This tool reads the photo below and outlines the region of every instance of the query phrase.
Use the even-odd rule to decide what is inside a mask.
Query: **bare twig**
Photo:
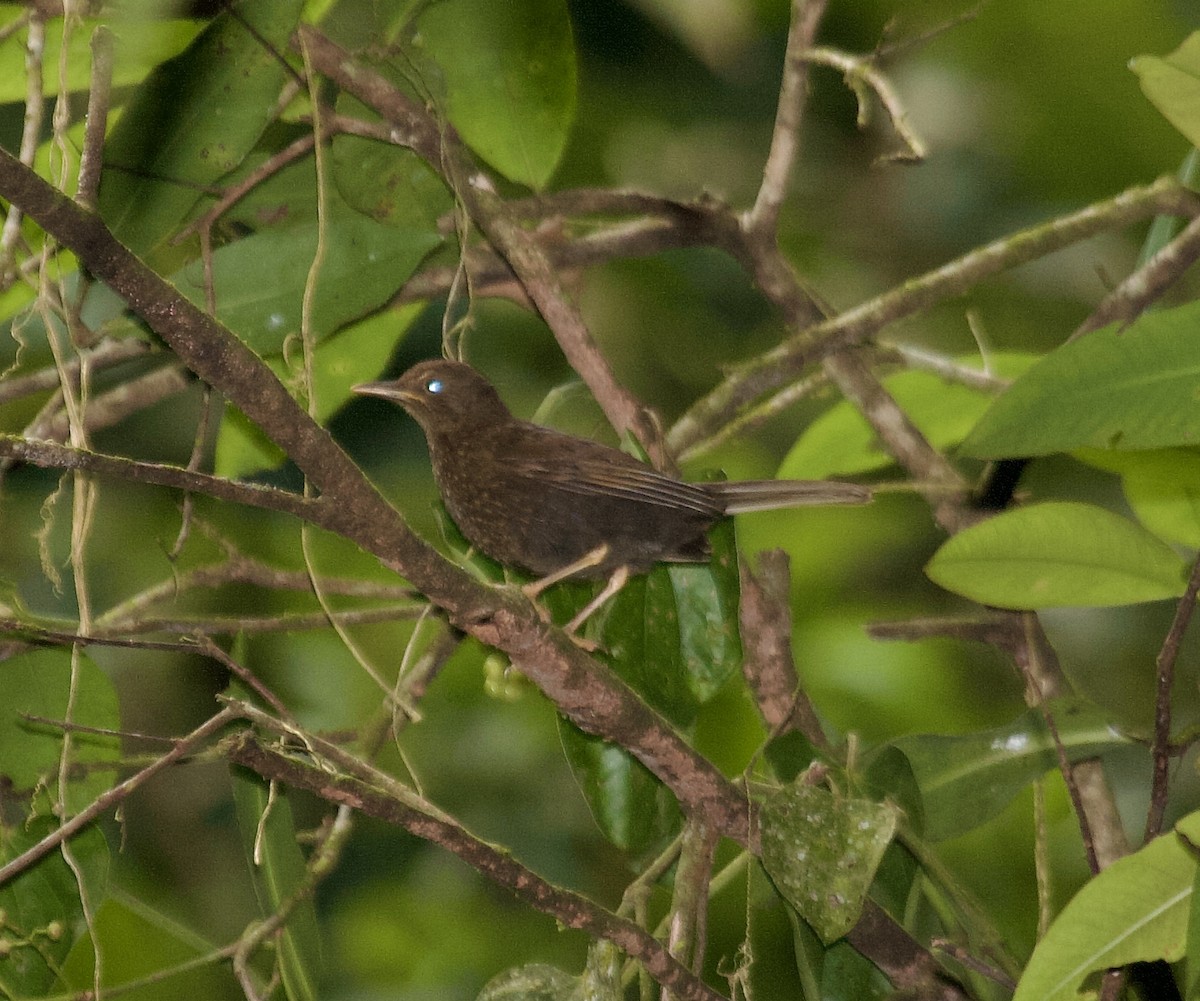
[[[1152,745],[1153,772],[1150,801],[1143,840],[1147,842],[1160,833],[1167,803],[1170,759],[1171,697],[1175,667],[1182,641],[1196,607],[1197,597],[1200,592],[1200,555],[1194,562],[1184,594],[1178,602],[1173,620],[1156,659],[1157,681],[1154,734]]]
[[[92,65],[85,130],[77,186],[76,200],[87,209],[95,209],[103,159],[103,146],[106,133],[111,92],[114,54],[112,32],[103,24],[94,30],[91,41]]]
[[[1132,322],[1166,291],[1200,256],[1200,217],[1187,224],[1180,233],[1110,292],[1089,316],[1071,335],[1072,340],[1113,323],[1127,324]]]
[[[691,407],[667,433],[668,449],[677,454],[710,436],[716,427],[737,416],[746,405],[794,380],[804,367],[848,346],[870,340],[890,324],[976,286],[984,279],[1105,231],[1131,224],[1157,214],[1177,214],[1194,217],[1200,214],[1200,198],[1173,179],[1167,176],[1146,187],[1132,188],[1114,198],[988,244],[926,274],[911,279],[896,288],[832,318],[817,322],[792,336],[780,346],[731,372],[720,385]]]
[[[239,715],[226,706],[186,736],[177,740],[171,749],[151,764],[105,792],[89,805],[24,852],[0,867],[0,885],[24,871],[108,810],[116,806],[157,773],[194,751]]]
[[[764,164],[763,178],[753,207],[743,221],[744,228],[749,232],[770,234],[772,241],[777,228],[779,216],[800,146],[800,131],[807,101],[808,75],[806,53],[811,47],[828,0],[793,0],[791,18],[771,146]]]
[[[390,777],[318,737],[308,736],[308,755],[318,755],[330,764],[324,767],[290,756],[260,741],[248,730],[226,744],[230,758],[266,778],[309,791],[331,802],[344,804],[398,826],[449,851],[533,907],[554,917],[563,926],[581,929],[609,941],[643,963],[654,978],[677,997],[702,1001],[722,1001],[722,996],[699,980],[643,929],[569,891],[555,887],[508,855],[470,834],[457,821]],[[278,723],[244,703],[232,702],[229,707],[259,725],[280,733]]]

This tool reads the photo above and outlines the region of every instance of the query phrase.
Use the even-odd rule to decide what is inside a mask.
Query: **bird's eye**
[[[426,390],[431,394],[440,394],[445,386],[442,381],[438,379],[431,379],[426,384]]]

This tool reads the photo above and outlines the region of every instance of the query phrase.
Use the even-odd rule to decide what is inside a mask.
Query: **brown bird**
[[[509,411],[492,385],[469,365],[447,360],[428,360],[413,366],[397,380],[356,385],[353,391],[399,403],[421,426],[427,438],[435,480],[446,508],[465,537],[482,552],[501,563],[543,576],[525,589],[531,599],[551,584],[570,577],[609,578],[605,589],[564,627],[571,633],[633,574],[643,573],[659,562],[701,562],[710,555],[706,532],[721,516],[805,505],[866,503],[871,497],[869,489],[850,483],[783,480],[689,483],[664,474],[614,448],[517,419]]]

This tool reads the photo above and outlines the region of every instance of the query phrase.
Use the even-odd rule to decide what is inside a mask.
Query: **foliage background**
[[[847,307],[992,238],[1177,169],[1187,145],[1143,97],[1126,63],[1138,53],[1169,51],[1200,19],[1189,3],[1013,0],[971,8],[974,16],[901,54],[889,71],[931,156],[921,166],[871,165],[896,142],[885,125],[857,130],[853,98],[831,70],[815,70],[803,157],[785,213],[782,242],[799,271],[834,306]],[[579,63],[576,120],[551,189],[588,185],[643,188],[686,199],[707,190],[739,206],[752,202],[771,129],[789,9],[782,0],[705,4],[705,16],[668,0],[579,0],[569,5]],[[959,733],[1007,722],[1023,709],[1020,678],[988,650],[944,641],[900,645],[868,639],[863,623],[965,609],[920,572],[942,537],[917,499],[894,497],[863,511],[795,512],[741,519],[738,542],[747,553],[780,545],[792,553],[796,662],[828,723],[870,745],[908,733]],[[588,942],[518,905],[438,849],[363,820],[338,869],[318,890],[327,966],[323,998],[470,998],[494,972],[527,960],[578,968]],[[530,686],[498,676],[477,644],[465,644],[422,702],[424,721],[403,734],[405,762],[430,798],[543,873],[611,904],[630,876],[629,862],[601,838],[562,758],[552,707]],[[671,420],[718,379],[722,366],[772,346],[784,332],[735,263],[712,251],[683,250],[591,268],[575,280],[587,322],[623,382]],[[210,942],[232,937],[257,913],[234,815],[227,768],[218,763],[175,768],[127,803],[113,861],[118,884]],[[1131,269],[1144,232],[1106,236],[1010,273],[958,301],[891,328],[891,339],[977,357],[966,316],[972,312],[989,351],[1043,350],[1063,340],[1111,283]],[[1174,608],[1171,601],[1111,613],[1059,612],[1043,619],[1079,690],[1136,727],[1148,727],[1153,697],[1153,657]],[[379,696],[335,638],[321,632],[246,640],[242,655],[312,726],[336,729],[363,718]],[[940,848],[1020,952],[1032,947],[1036,918],[1029,795],[1021,795],[999,818]],[[177,735],[206,718],[227,679],[202,658],[99,649],[92,654],[117,685],[123,729]],[[175,500],[149,488],[105,482],[99,500],[105,532],[94,539],[96,604],[104,606],[159,578],[179,519]],[[334,414],[329,425],[426,538],[438,539],[432,484],[419,430],[397,412],[365,400]],[[545,327],[511,302],[477,301],[466,350],[523,416],[571,376]],[[0,579],[38,614],[71,615],[70,600],[38,572],[39,499],[54,490],[58,477],[23,467],[7,477],[0,533]],[[850,51],[869,51],[883,36],[909,38],[966,12],[961,3],[894,4],[867,0],[831,4],[821,41]],[[186,464],[200,403],[196,388],[96,437],[96,448]],[[802,427],[832,399],[789,413],[693,464],[693,477],[717,466],[734,478],[772,475]],[[700,717],[696,746],[733,774],[753,756],[764,735],[745,693],[732,685]],[[755,912],[762,998],[794,996],[789,967],[792,933],[778,905]],[[1058,457],[1037,462],[1022,485],[1039,497],[1089,497],[1119,505],[1115,482]],[[1064,901],[1086,875],[1077,827],[1054,777],[1049,785],[1054,895]],[[114,954],[155,969],[188,938],[136,920],[133,908],[107,930]],[[300,568],[297,533],[251,511],[221,522],[248,551]],[[393,372],[440,351],[442,301],[429,304],[387,363]],[[734,954],[747,901],[744,883],[714,898],[713,956]],[[1133,829],[1144,812],[1144,754],[1109,759]],[[597,410],[576,391],[554,406],[553,422],[600,437],[606,432]],[[317,560],[326,571],[384,578],[374,561],[332,545]],[[384,662],[402,652],[406,636],[393,625],[360,630],[367,651]],[[189,987],[195,996],[239,996],[224,970],[202,969]],[[1195,642],[1181,660],[1183,712],[1197,712]],[[0,107],[0,146],[17,148],[21,107]],[[261,612],[261,593],[249,590],[212,601]],[[50,553],[66,556],[66,517],[51,518]],[[5,429],[22,427],[32,412],[20,404],[0,409]],[[1182,767],[1177,810],[1195,802],[1191,767]],[[0,367],[15,360],[16,343],[0,340]],[[178,980],[137,996],[179,996]]]

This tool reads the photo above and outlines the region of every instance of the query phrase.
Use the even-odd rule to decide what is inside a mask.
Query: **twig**
[[[856,56],[829,48],[810,48],[802,56],[808,62],[831,67],[842,71],[847,86],[855,95],[859,105],[858,122],[860,128],[866,128],[870,117],[867,89],[874,92],[887,113],[897,134],[904,143],[903,150],[884,156],[881,160],[908,163],[920,163],[927,155],[925,144],[910,126],[906,112],[889,80],[877,69],[878,52],[867,56]]]
[[[103,158],[103,148],[107,127],[113,73],[114,41],[112,31],[101,24],[94,31],[91,39],[92,65],[85,130],[77,186],[76,200],[84,207],[92,210],[96,208]]]
[[[808,77],[806,52],[811,47],[828,0],[793,0],[782,78],[770,148],[764,164],[763,178],[753,207],[742,222],[747,232],[768,233],[774,239],[780,212],[800,146],[800,131],[807,101]]]
[[[1180,233],[1156,253],[1141,267],[1128,276],[1104,298],[1092,313],[1071,335],[1069,341],[1113,323],[1130,324],[1170,287],[1200,256],[1200,218],[1196,218],[1186,225]]]
[[[239,715],[226,706],[186,736],[177,740],[171,749],[151,764],[105,792],[85,808],[21,854],[0,867],[0,885],[24,871],[93,821],[107,810],[118,804],[149,779],[173,763],[189,754]]]
[[[331,802],[344,804],[398,826],[453,853],[533,907],[554,917],[563,926],[580,929],[609,941],[642,962],[654,978],[677,997],[702,1001],[723,1001],[720,996],[669,955],[668,951],[642,928],[569,891],[554,886],[509,856],[470,834],[457,821],[390,777],[318,737],[310,736],[307,751],[327,760],[335,770],[291,757],[244,731],[226,744],[230,759],[271,780],[309,791]],[[245,703],[230,702],[230,708],[258,725],[280,733],[279,724]]]
[[[827,750],[831,747],[814,708],[799,682],[791,651],[792,623],[790,601],[790,569],[787,553],[781,550],[759,552],[757,573],[744,562],[740,566],[741,582],[739,612],[744,651],[743,672],[763,718],[772,735],[798,729],[814,746]]]
[[[1184,594],[1178,602],[1173,620],[1156,659],[1157,677],[1154,732],[1152,746],[1153,769],[1150,801],[1143,840],[1147,842],[1160,833],[1167,803],[1170,759],[1171,701],[1174,672],[1182,641],[1196,607],[1197,597],[1200,592],[1200,555],[1194,562]]]
[[[738,367],[716,388],[692,406],[669,431],[666,444],[675,455],[706,438],[754,400],[794,380],[804,367],[846,347],[872,339],[886,326],[972,288],[987,278],[1108,230],[1125,226],[1157,214],[1200,215],[1200,197],[1166,176],[1148,186],[1129,189],[1114,198],[992,242],[862,304],[792,335],[786,342],[749,363]]]

